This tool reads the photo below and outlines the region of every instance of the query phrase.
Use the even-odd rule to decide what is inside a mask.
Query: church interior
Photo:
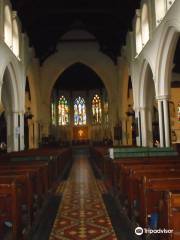
[[[180,240],[180,33],[180,0],[127,0],[123,2],[114,0],[108,2],[101,0],[95,2],[87,0],[67,1],[0,0],[0,207],[0,239],[5,240],[171,240]]]

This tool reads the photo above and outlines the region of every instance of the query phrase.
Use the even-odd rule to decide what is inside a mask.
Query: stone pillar
[[[16,151],[20,150],[20,126],[19,128],[20,123],[18,122],[19,120],[19,113],[17,112],[8,112],[7,114],[6,112],[7,124],[7,152]]]
[[[12,115],[12,121],[13,131],[12,129],[13,133],[13,144],[14,148],[13,151],[19,151],[20,149],[20,117],[18,112],[13,112]]]
[[[8,112],[6,112],[7,129],[7,152],[10,152],[14,150],[13,147],[13,141],[12,126],[12,113]]]
[[[153,147],[153,140],[152,125],[152,110],[151,108],[147,108],[147,144],[149,147]]]
[[[169,109],[168,98],[164,98],[166,99],[163,99],[163,108],[164,112],[163,110],[164,116],[164,124],[165,140],[165,145],[166,147],[170,147],[170,132],[169,117]]]
[[[165,146],[164,135],[164,128],[163,113],[163,103],[161,99],[157,99],[158,103],[158,111],[159,123],[159,127],[160,143],[160,147],[164,147]]]
[[[138,129],[138,133],[137,134],[136,132],[136,144],[137,146],[141,146],[141,130],[140,132],[141,126],[139,116],[140,108],[135,108],[135,120],[134,118],[135,124],[138,124],[138,126],[136,126],[136,129]],[[138,122],[136,122],[136,119],[138,119]],[[137,135],[138,134],[138,136]]]
[[[20,150],[24,150],[24,146],[25,148],[24,143],[24,113],[22,112],[20,112],[19,115],[20,130],[19,132],[20,136]]]
[[[147,123],[147,108],[143,107],[140,108],[141,120],[141,131],[142,137],[141,135],[142,139],[142,146],[146,147],[147,145],[148,147],[148,137],[147,128],[148,130]]]
[[[157,98],[158,102],[159,121],[160,141],[160,146],[163,147],[169,147],[171,143],[170,142],[170,132],[169,115],[169,111],[168,96],[161,96]]]

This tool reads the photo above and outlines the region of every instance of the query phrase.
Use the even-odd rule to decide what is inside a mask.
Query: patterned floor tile
[[[105,192],[106,190],[103,186],[101,182],[97,183],[91,168],[87,159],[85,158],[76,159],[73,166],[68,180],[63,186],[59,186],[57,193],[63,193],[63,198],[57,214],[51,234],[49,240],[118,240],[113,229],[111,223],[101,196],[101,192]]]

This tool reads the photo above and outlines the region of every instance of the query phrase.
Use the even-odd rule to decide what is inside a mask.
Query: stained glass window
[[[53,103],[51,103],[51,113],[52,125],[56,125],[56,113],[55,104]]]
[[[179,122],[180,120],[180,102],[177,107],[177,116]]]
[[[69,121],[69,109],[68,102],[64,96],[61,96],[59,100],[58,107],[58,122],[60,126],[68,125]]]
[[[92,109],[93,119],[93,123],[96,124],[101,123],[102,119],[102,113],[101,102],[100,97],[96,94],[93,99],[92,102]]]
[[[80,97],[76,98],[76,99],[74,103],[74,124],[77,125],[85,125],[86,123],[86,111],[85,100],[83,98]]]

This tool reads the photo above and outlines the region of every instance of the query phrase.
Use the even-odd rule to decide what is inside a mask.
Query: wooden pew
[[[1,172],[3,170],[15,172],[23,172],[21,173],[29,172],[35,175],[35,181],[37,185],[36,188],[36,194],[41,197],[43,197],[44,193],[43,180],[43,176],[41,170],[41,168],[36,168],[31,166],[29,167],[30,166],[25,167],[13,166],[8,166],[10,165],[7,166],[3,165],[5,166],[0,165]]]
[[[148,227],[148,215],[150,215],[154,212],[157,212],[159,202],[162,197],[164,191],[175,191],[180,189],[180,178],[178,177],[163,177],[155,178],[149,177],[149,178],[144,176],[141,181],[139,185],[140,194],[139,195],[139,207],[140,205],[139,212],[139,216],[140,216],[139,220],[142,227]]]
[[[180,240],[180,191],[167,191],[169,192],[165,192],[161,201],[159,210],[160,212],[159,227],[163,229],[163,228],[171,230],[173,230],[173,232],[172,233],[167,235],[167,240]],[[163,239],[163,236],[161,236],[161,240]]]
[[[17,240],[21,239],[22,228],[21,227],[21,217],[20,213],[21,213],[20,205],[19,188],[17,182],[15,178],[4,177],[0,177],[0,204],[1,208],[0,221],[1,224],[0,229],[2,230],[4,221],[11,221],[12,223],[12,236],[13,240]],[[3,234],[2,232],[0,233]]]
[[[20,235],[22,232],[20,221],[21,217],[21,204],[26,204],[28,209],[28,213],[30,220],[30,224],[32,225],[34,218],[34,213],[33,209],[34,197],[38,196],[43,199],[50,189],[53,183],[59,176],[63,171],[68,162],[67,160],[71,161],[71,150],[65,149],[58,151],[52,156],[50,155],[46,160],[46,156],[49,154],[54,153],[54,151],[50,152],[46,151],[32,151],[30,155],[33,158],[26,160],[27,153],[15,153],[9,154],[4,159],[1,155],[0,166],[0,180],[7,178],[9,182],[12,180],[16,181],[17,187],[19,190],[17,191],[18,199],[14,201],[14,196],[8,192],[8,196],[11,196],[11,201],[18,202],[18,207],[15,212],[14,208],[7,212],[7,219],[13,222],[13,239],[16,240],[16,239],[20,240],[21,239]],[[0,205],[5,204],[7,198],[7,194],[0,193]],[[2,224],[5,219],[0,215],[0,223]],[[16,216],[16,219],[11,217],[11,215]]]
[[[0,168],[0,177],[4,177],[7,176],[10,178],[14,178],[16,179],[18,184],[21,184],[22,190],[22,202],[27,208],[27,212],[29,223],[31,226],[33,219],[33,213],[34,193],[35,189],[33,185],[34,177],[30,172],[18,171],[14,170],[16,171],[2,170]]]
[[[8,162],[10,163],[4,162],[0,162],[0,167],[1,169],[18,170],[38,170],[38,175],[39,179],[38,179],[41,184],[41,187],[44,194],[47,193],[48,189],[49,189],[48,174],[48,167],[47,163],[31,162]]]
[[[175,169],[177,170],[172,171],[168,169],[161,169],[161,174],[159,174],[159,170],[157,169],[148,169],[150,170],[134,171],[128,180],[128,182],[126,190],[124,193],[124,194],[127,198],[128,202],[128,212],[131,219],[133,217],[133,213],[136,209],[136,205],[137,205],[140,194],[140,184],[142,180],[143,177],[152,178],[163,178],[161,177],[167,178],[172,177],[176,177],[180,176],[180,169]]]
[[[120,193],[125,194],[128,198],[130,204],[129,208],[132,209],[135,202],[139,202],[139,220],[140,226],[144,227],[148,227],[148,217],[155,212],[159,213],[161,219],[162,212],[157,212],[159,211],[159,203],[161,202],[164,191],[168,191],[166,194],[169,196],[169,191],[174,191],[180,190],[180,157],[176,156],[170,157],[171,156],[163,157],[143,157],[131,159],[126,158],[107,162],[103,158],[100,150],[96,157],[96,151],[92,152],[96,158],[95,162],[98,164],[107,177],[112,180],[113,188],[116,190],[115,193]],[[180,240],[180,217],[179,196],[173,192],[174,200],[169,197],[166,197],[166,202],[166,214],[163,218],[167,218],[166,222],[169,223],[171,222],[171,225],[166,225],[168,229],[175,229],[175,234],[172,235],[171,238],[164,238],[164,235],[161,240],[167,239],[168,240]],[[169,208],[171,208],[171,214],[167,215],[170,210],[167,210]],[[167,199],[172,199],[168,202]]]
[[[176,166],[176,168],[180,168],[180,162],[176,162],[176,165],[173,165],[175,164],[171,162],[167,163],[169,162],[164,163],[164,164],[160,162],[149,161],[144,163],[139,162],[133,163],[123,163],[119,165],[116,164],[115,170],[114,171],[114,175],[116,176],[113,176],[114,180],[113,181],[113,188],[116,190],[114,191],[116,195],[121,195],[127,188],[127,184],[129,181],[130,176],[134,173],[132,172],[136,170],[136,171],[144,169],[144,171],[150,169],[157,169],[161,168],[172,169]]]

